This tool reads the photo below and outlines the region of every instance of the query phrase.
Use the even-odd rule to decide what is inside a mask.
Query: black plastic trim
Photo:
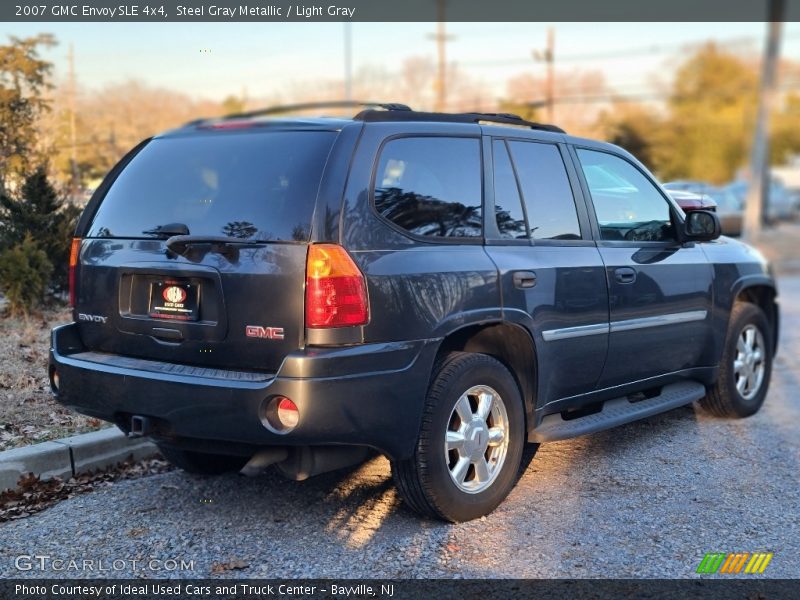
[[[705,385],[696,381],[687,380],[663,386],[658,396],[635,402],[630,402],[626,395],[604,402],[601,411],[578,418],[567,420],[563,419],[560,414],[552,414],[545,417],[538,426],[529,433],[529,441],[538,443],[568,439],[608,429],[685,405],[702,398],[706,392]]]
[[[498,113],[446,113],[390,110],[386,111],[365,110],[357,114],[353,119],[368,122],[417,122],[422,121],[448,123],[466,123],[479,124],[483,122],[529,127],[531,129],[564,134],[564,130],[554,125],[527,121],[515,115]]]

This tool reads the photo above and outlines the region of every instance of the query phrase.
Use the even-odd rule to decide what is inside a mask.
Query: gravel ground
[[[0,577],[43,575],[37,571],[17,572],[13,559],[20,554],[37,554],[66,559],[127,560],[127,566],[116,572],[44,572],[44,576],[87,576],[341,577],[698,577],[693,571],[706,552],[774,551],[774,557],[763,577],[798,577],[800,567],[800,493],[798,486],[800,447],[800,276],[781,280],[783,320],[781,350],[775,366],[771,391],[763,411],[748,420],[734,421],[712,418],[691,406],[610,431],[564,442],[545,444],[534,453],[516,489],[492,516],[472,523],[452,525],[418,519],[400,503],[391,483],[388,463],[380,457],[350,471],[324,475],[305,482],[288,482],[273,474],[250,480],[235,476],[205,479],[174,472],[123,482],[63,502],[37,515],[0,525]],[[194,561],[187,571],[134,570],[130,561],[150,558]]]

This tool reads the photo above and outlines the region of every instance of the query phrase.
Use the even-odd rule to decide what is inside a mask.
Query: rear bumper
[[[368,344],[350,347],[305,349],[287,356],[277,374],[270,375],[197,368],[87,351],[82,345],[75,323],[53,329],[49,366],[59,374],[57,401],[82,413],[118,424],[123,431],[129,431],[131,415],[145,416],[153,426],[152,436],[171,444],[193,448],[246,454],[258,446],[347,444],[373,447],[395,460],[411,456],[418,435],[424,400],[438,340]],[[277,394],[291,398],[299,408],[300,422],[289,434],[274,434],[260,422],[261,403]]]

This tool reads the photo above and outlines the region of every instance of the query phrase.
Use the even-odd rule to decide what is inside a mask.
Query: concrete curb
[[[19,480],[23,476],[31,473],[44,480],[56,477],[67,479],[76,475],[112,466],[130,458],[138,460],[152,456],[158,452],[157,447],[146,438],[128,438],[120,431],[114,427],[92,432],[0,452],[0,492],[16,488]]]

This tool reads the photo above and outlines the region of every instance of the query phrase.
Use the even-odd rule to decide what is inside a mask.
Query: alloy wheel
[[[469,493],[478,493],[489,487],[500,473],[507,454],[509,439],[509,423],[506,407],[500,394],[489,386],[478,385],[470,388],[461,395],[453,408],[448,424],[444,449],[451,479],[460,490]]]
[[[736,388],[744,400],[751,400],[757,395],[763,382],[766,369],[765,358],[765,345],[764,338],[760,330],[754,324],[748,324],[742,331],[737,339],[736,354],[733,366],[734,377]]]

